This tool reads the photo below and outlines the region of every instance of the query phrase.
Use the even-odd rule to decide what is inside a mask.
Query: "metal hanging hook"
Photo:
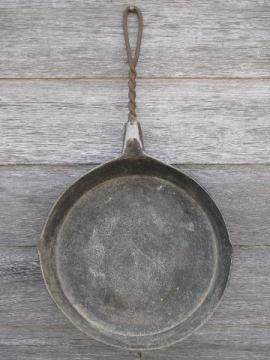
[[[124,35],[128,60],[130,66],[133,65],[136,67],[139,57],[141,44],[143,27],[143,18],[141,10],[138,7],[129,5],[125,10],[123,14],[123,25]],[[128,28],[128,15],[131,13],[136,14],[138,19],[138,29],[136,45],[134,57],[133,58],[129,39]]]
[[[123,14],[123,27],[124,35],[129,66],[130,67],[129,74],[129,83],[128,81],[129,91],[128,95],[129,99],[129,103],[128,105],[129,111],[129,115],[128,117],[130,122],[136,121],[136,77],[137,75],[136,70],[136,66],[138,62],[140,51],[142,37],[143,25],[143,17],[141,12],[139,8],[135,6],[128,6],[125,10]],[[131,13],[136,14],[138,21],[138,29],[136,45],[134,55],[133,57],[132,54],[129,38],[128,27],[128,15]]]

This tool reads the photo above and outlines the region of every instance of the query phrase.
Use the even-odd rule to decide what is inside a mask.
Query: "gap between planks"
[[[4,77],[0,78],[0,81],[119,81],[128,80],[128,76],[118,77],[120,76],[112,77],[107,76],[101,77],[103,76],[95,77],[84,76],[80,77]],[[137,76],[136,80],[153,81],[155,80],[160,81],[164,80],[165,81],[186,81],[188,80],[192,81],[196,80],[201,81],[199,80],[220,81],[232,81],[236,80],[251,81],[270,81],[270,76],[260,77],[217,77],[213,76],[213,77],[209,76],[199,77],[183,77],[185,76],[177,77],[163,77],[165,76],[160,77],[154,76],[156,77],[149,77]]]
[[[257,169],[261,170],[270,166],[270,162],[254,163],[221,163],[194,163],[196,162],[188,163],[189,162],[181,163],[170,163],[163,161],[166,164],[175,167],[188,168],[192,168],[200,170],[206,167],[210,169],[221,169],[232,168],[239,169],[239,167],[245,168],[246,167],[252,167],[253,169]],[[88,170],[90,171],[94,167],[105,164],[105,163],[115,159],[118,157],[113,157],[108,160],[101,163],[99,162],[81,162],[72,163],[66,162],[60,163],[0,163],[0,170],[4,168],[17,168],[15,167],[23,168],[27,168],[40,167],[44,168],[48,167],[55,168],[74,168],[84,166],[88,166],[92,168]]]

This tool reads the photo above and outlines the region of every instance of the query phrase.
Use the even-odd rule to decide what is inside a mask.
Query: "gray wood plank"
[[[5,359],[13,358],[26,359],[38,359],[86,359],[87,355],[89,359],[110,358],[136,358],[137,355],[109,347],[87,338],[73,327],[65,318],[50,298],[45,288],[40,272],[37,253],[34,247],[10,248],[2,249],[0,255],[0,284],[1,288],[0,311],[1,320],[0,327],[0,350]],[[270,349],[270,332],[269,311],[270,291],[269,282],[270,260],[270,247],[242,247],[237,246],[234,250],[234,259],[229,286],[219,307],[211,320],[187,340],[165,350],[143,353],[143,358],[149,359],[177,359],[181,353],[181,359],[268,359]]]
[[[0,166],[0,223],[0,246],[27,246],[36,245],[48,213],[54,202],[63,191],[82,175],[92,168],[92,166],[79,166]],[[233,245],[254,246],[270,245],[270,229],[269,225],[270,209],[269,195],[270,191],[270,166],[262,165],[251,166],[245,165],[202,166],[198,165],[179,166],[179,169],[191,176],[201,184],[211,194],[221,211],[227,224]]]
[[[145,77],[259,77],[270,77],[270,34],[269,30],[270,12],[270,3],[266,1],[241,0],[235,1],[186,1],[181,3],[177,0],[163,1],[153,1],[134,0],[133,3],[139,5],[144,13],[145,27],[139,74]],[[0,77],[84,77],[125,76],[127,71],[126,60],[122,30],[122,12],[128,2],[122,0],[112,1],[75,1],[63,0],[59,2],[54,1],[16,0],[2,0],[0,7],[1,40],[0,65]]]
[[[270,154],[270,123],[269,119],[270,107],[270,81],[232,80],[228,81],[190,80],[143,80],[138,82],[138,115],[143,127],[147,152],[160,159],[172,163],[258,163],[269,162]],[[0,144],[0,164],[49,163],[100,163],[121,153],[123,128],[127,118],[127,82],[123,80],[115,81],[1,81]]]
[[[110,359],[115,360],[140,359],[140,354],[110,347],[99,343],[91,339],[87,338],[74,329],[59,327],[41,328],[11,327],[9,328],[0,328],[0,349],[2,358],[6,360],[75,360],[91,360]],[[230,360],[269,360],[269,330],[262,327],[254,326],[236,326],[221,327],[215,326],[215,330],[205,326],[190,338],[172,347],[157,351],[143,352],[141,355],[142,359],[153,360],[174,360],[172,359],[195,360],[201,359],[208,360],[215,360],[219,359]]]

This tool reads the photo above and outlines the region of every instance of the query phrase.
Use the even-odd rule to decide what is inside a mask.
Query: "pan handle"
[[[128,107],[129,109],[128,120],[125,126],[125,131],[123,149],[123,155],[132,156],[138,156],[143,154],[143,141],[142,132],[140,124],[137,119],[136,110],[136,66],[138,62],[140,51],[142,35],[143,25],[143,17],[141,12],[139,8],[135,6],[128,6],[125,10],[123,14],[123,28],[125,41],[128,60],[129,68],[129,79],[128,84],[129,90],[128,94],[129,100]],[[130,13],[136,14],[138,21],[138,27],[137,40],[134,55],[132,53],[130,45],[128,29],[128,17]]]
[[[139,122],[137,121],[132,122],[128,121],[125,125],[123,148],[122,152],[124,156],[138,156],[143,155],[144,151],[142,132],[141,127]]]

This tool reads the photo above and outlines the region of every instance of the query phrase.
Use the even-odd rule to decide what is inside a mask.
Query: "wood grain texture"
[[[270,77],[270,34],[269,30],[270,14],[270,2],[259,0],[202,1],[156,0],[134,0],[133,4],[139,5],[144,14],[145,24],[142,52],[138,72],[142,77]],[[122,0],[114,1],[76,0],[78,1],[63,0],[58,2],[54,0],[45,1],[27,0],[2,0],[0,7],[1,50],[0,55],[0,77],[113,77],[126,76],[127,69],[122,28],[122,12],[129,2]]]
[[[0,232],[0,246],[29,246],[36,245],[50,208],[62,192],[82,175],[94,167],[85,165],[86,166],[8,166],[0,167],[0,217],[1,221]],[[270,191],[270,166],[260,165],[255,166],[241,165],[206,166],[200,165],[187,165],[177,167],[199,182],[211,195],[220,209],[226,222],[233,245],[254,246],[270,245],[270,229],[269,225],[270,207],[269,195]]]
[[[270,81],[232,80],[228,81],[190,80],[143,80],[138,82],[138,115],[143,128],[146,151],[153,156],[171,163],[258,163],[269,162],[270,154],[270,123],[269,119],[270,107]],[[122,80],[118,81],[2,81],[0,123],[0,164],[71,163],[99,163],[121,154],[123,127],[127,117],[127,82]]]
[[[91,359],[96,360],[105,358],[132,359],[138,358],[138,354],[115,349],[87,338],[73,327],[60,312],[48,294],[41,275],[37,252],[35,245],[50,207],[60,193],[80,176],[93,167],[89,165],[78,166],[4,166],[0,168],[1,199],[0,217],[1,221],[0,282],[1,293],[0,300],[0,351],[4,359],[37,359],[43,360],[54,359]],[[264,165],[183,165],[178,168],[197,180],[211,193],[224,215],[234,247],[233,262],[231,279],[223,300],[213,318],[195,334],[185,341],[162,351],[142,353],[144,359],[178,359],[181,353],[181,359],[191,360],[200,358],[209,359],[268,359],[270,348],[269,340],[270,324],[268,310],[270,298],[269,274],[270,268],[269,226],[268,226],[270,210],[269,206],[270,166]]]
[[[37,252],[33,246],[22,248],[7,248],[1,250],[0,270],[1,274],[0,282],[1,290],[0,313],[1,318],[0,331],[1,336],[0,345],[1,355],[6,354],[5,358],[9,359],[11,354],[20,359],[34,358],[38,354],[38,359],[84,359],[115,358],[136,358],[137,355],[109,347],[88,338],[75,329],[64,317],[48,295],[40,271]],[[216,359],[221,357],[227,359],[268,359],[270,349],[269,340],[270,324],[267,310],[270,299],[269,281],[270,261],[270,247],[239,247],[235,246],[234,258],[230,282],[222,302],[211,320],[187,340],[172,347],[164,350],[143,353],[143,358],[150,359],[158,359],[178,358],[179,354],[185,359],[193,359],[197,358]]]
[[[86,337],[72,326],[57,308],[48,294],[42,278],[36,247],[41,230],[51,206],[63,190],[94,166],[78,164],[96,164],[115,157],[121,152],[123,125],[127,118],[127,63],[122,30],[122,12],[128,3],[123,0],[106,1],[84,0],[0,0],[0,7],[0,186],[0,358],[4,360],[128,360],[139,359],[141,355],[106,346]],[[270,119],[270,2],[262,0],[233,0],[225,1],[133,0],[134,4],[139,5],[144,14],[145,26],[141,55],[138,67],[138,113],[143,129],[146,149],[149,154],[170,163],[182,163],[179,169],[191,176],[206,188],[217,204],[225,218],[234,248],[231,279],[223,300],[212,319],[187,340],[167,349],[141,353],[142,358],[148,360],[268,360],[270,352],[270,228],[269,224],[270,212]],[[135,35],[135,20],[131,19],[131,36]]]
[[[31,246],[36,245],[46,218],[51,207],[61,193],[75,181],[94,166],[9,166],[0,167],[0,200],[1,204],[0,211],[1,226],[0,231],[0,246]],[[265,245],[270,247],[270,229],[269,225],[270,205],[269,199],[270,187],[270,166],[227,165],[221,166],[186,165],[177,167],[199,182],[211,195],[220,209],[227,224],[233,245],[260,246]]]
[[[115,360],[140,359],[140,354],[112,348],[98,343],[79,334],[75,329],[53,327],[41,329],[39,328],[14,328],[10,327],[3,330],[0,329],[0,348],[3,359],[37,360],[88,360],[111,359]],[[268,344],[269,336],[265,329],[255,326],[247,328],[246,326],[234,327],[220,327],[216,326],[214,331],[211,329],[201,331],[185,341],[170,348],[159,351],[143,352],[141,358],[149,360],[170,360],[174,359],[195,360],[199,359],[214,360],[218,359],[233,360],[269,360],[269,348]]]
[[[209,360],[225,359],[226,360],[269,360],[269,334],[263,327],[253,326],[233,326],[223,327],[215,326],[215,330],[205,327],[190,338],[170,348],[159,351],[144,352],[141,354],[129,352],[103,345],[86,337],[79,333],[74,329],[54,326],[49,328],[6,327],[5,329],[0,329],[0,349],[3,359],[7,360],[11,359],[26,360],[96,360],[104,359],[121,360],[133,360],[142,358],[148,360],[172,360],[176,359],[191,360],[196,360],[200,359]]]
[[[1,326],[51,327],[58,326],[73,328],[73,326],[64,316],[54,303],[47,292],[41,273],[37,251],[35,247],[26,247],[22,248],[9,248],[1,249],[1,277],[0,281],[2,294],[0,304]],[[270,251],[269,247],[243,247],[235,246],[234,250],[231,277],[228,287],[218,309],[209,324],[214,327],[214,325],[223,326],[260,326],[270,330],[270,324],[269,317],[265,310],[269,304],[270,298],[269,278],[268,276],[270,269]]]

